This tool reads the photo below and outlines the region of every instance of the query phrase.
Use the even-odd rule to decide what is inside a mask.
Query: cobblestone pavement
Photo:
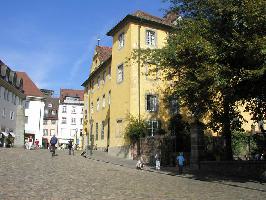
[[[231,184],[222,184],[217,182],[203,181],[177,176],[171,176],[163,174],[146,171],[141,171],[126,167],[98,161],[93,159],[88,159],[84,158],[79,155],[71,156],[67,155],[67,151],[57,151],[58,155],[52,158],[50,153],[46,150],[4,149],[0,148],[0,200],[25,199],[46,199],[63,200],[72,199],[111,199],[115,200],[126,199],[141,199],[146,200],[173,199],[234,199],[266,199],[266,189],[264,184],[256,183],[252,183],[252,187],[249,187],[249,183],[242,183],[242,186]]]

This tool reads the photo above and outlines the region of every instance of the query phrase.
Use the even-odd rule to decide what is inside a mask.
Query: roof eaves
[[[87,80],[83,83],[82,84],[81,86],[86,87],[87,84],[91,79],[99,70],[103,68],[103,67],[112,57],[112,55],[111,55],[102,63],[92,72]]]
[[[106,35],[109,36],[113,36],[117,31],[119,29],[126,23],[130,20],[134,21],[139,22],[147,23],[159,26],[168,30],[172,30],[174,28],[173,26],[158,22],[152,20],[146,19],[142,17],[138,17],[133,15],[127,15],[124,19],[119,22],[109,31],[108,31]]]

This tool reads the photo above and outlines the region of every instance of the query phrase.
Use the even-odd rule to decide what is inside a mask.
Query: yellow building
[[[129,115],[146,119],[150,125],[150,135],[155,135],[163,121],[167,121],[168,115],[162,103],[162,96],[160,91],[164,85],[158,78],[159,74],[153,73],[148,73],[150,69],[156,67],[148,63],[143,64],[136,58],[132,54],[134,50],[149,48],[160,48],[164,46],[168,32],[172,28],[171,23],[171,17],[167,18],[161,18],[155,17],[138,10],[135,14],[128,15],[106,34],[113,37],[113,43],[112,48],[99,46],[96,47],[89,78],[82,84],[85,88],[85,98],[87,102],[85,109],[84,129],[87,136],[92,135],[94,144],[98,148],[105,150],[108,146],[108,153],[112,155],[127,157],[131,156],[128,145],[125,141],[123,133]]]
[[[164,82],[161,74],[155,71],[148,73],[157,66],[148,62],[142,63],[138,55],[138,49],[152,48],[162,48],[165,44],[168,32],[172,29],[172,24],[177,17],[170,14],[165,18],[159,18],[140,11],[138,11],[133,14],[129,14],[110,30],[107,34],[113,38],[112,48],[108,47],[96,46],[90,73],[89,78],[82,84],[85,88],[84,105],[84,129],[86,145],[89,143],[89,138],[93,140],[94,145],[99,149],[104,150],[108,149],[108,154],[123,157],[131,157],[129,146],[126,142],[124,136],[124,129],[128,122],[127,120],[130,115],[143,118],[149,122],[149,135],[155,135],[161,127],[167,131],[167,122],[170,116],[170,111],[164,104],[162,96],[166,88],[170,86],[169,83]],[[171,112],[178,112],[173,109]]]

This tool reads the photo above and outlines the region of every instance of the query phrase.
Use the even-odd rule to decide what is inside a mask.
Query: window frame
[[[157,47],[157,34],[156,30],[150,29],[146,29],[145,32],[145,44],[150,47]],[[149,40],[148,42],[148,37],[149,37],[148,33],[154,33],[154,44],[152,44],[151,40],[152,41],[150,37],[150,42]]]
[[[124,31],[122,32],[118,35],[118,48],[119,50],[123,48],[125,45],[125,32]]]
[[[117,67],[117,78],[116,79],[118,80],[116,80],[118,84],[121,84],[124,80],[124,64],[122,63],[123,64],[119,64]],[[122,68],[121,72],[121,76],[122,76],[121,80],[119,79],[118,79],[120,75],[119,70],[120,66]]]
[[[158,99],[158,95],[154,94],[146,94],[145,98],[146,110],[148,112],[157,112],[158,110],[158,103],[159,105]],[[149,100],[149,97],[155,97],[155,101],[153,100],[154,101]]]

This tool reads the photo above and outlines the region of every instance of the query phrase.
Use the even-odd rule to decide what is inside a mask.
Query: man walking
[[[50,149],[51,147],[52,156],[55,156],[55,145],[57,144],[58,140],[54,134],[50,141],[51,146]]]
[[[68,147],[69,151],[69,155],[71,155],[71,153],[73,146],[72,140],[69,140]],[[73,150],[73,154],[74,156],[74,152]]]

